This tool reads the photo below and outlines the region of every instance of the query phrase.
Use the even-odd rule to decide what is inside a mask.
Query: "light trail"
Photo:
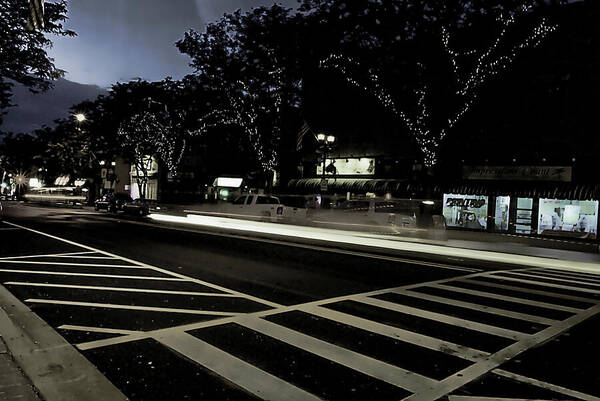
[[[362,233],[350,231],[286,224],[276,224],[202,215],[175,216],[160,214],[150,214],[150,218],[156,221],[199,226],[231,231],[282,236],[291,240],[298,239],[325,242],[332,244],[348,244],[357,246],[427,254],[455,258],[479,260],[488,262],[576,271],[583,271],[595,273],[600,273],[600,264],[587,262],[570,261],[508,253],[466,249],[428,243],[414,238],[401,240],[397,237],[391,238],[384,235]]]

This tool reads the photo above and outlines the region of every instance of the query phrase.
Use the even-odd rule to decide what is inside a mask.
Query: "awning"
[[[539,182],[500,182],[496,181],[476,182],[466,182],[442,184],[426,184],[411,182],[407,180],[383,179],[341,178],[336,179],[328,178],[328,193],[342,193],[351,192],[357,194],[370,192],[379,195],[390,193],[395,197],[407,197],[411,198],[422,197],[441,198],[444,193],[471,195],[500,196],[506,196],[528,198],[567,199],[574,200],[600,200],[600,185],[594,184],[561,183]],[[286,191],[290,193],[317,193],[321,192],[320,188],[321,178],[290,179]]]
[[[344,193],[348,192],[357,193],[374,193],[382,195],[387,193],[391,193],[395,196],[413,196],[424,195],[427,191],[427,187],[421,184],[416,183],[412,183],[407,180],[383,179],[340,178],[336,179],[332,178],[328,178],[328,192],[339,193]],[[306,178],[304,179],[298,179],[290,180],[287,187],[287,191],[291,193],[320,193],[320,188],[321,178]],[[440,188],[431,189],[435,192],[436,189],[441,195]]]

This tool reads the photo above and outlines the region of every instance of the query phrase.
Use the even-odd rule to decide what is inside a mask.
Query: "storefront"
[[[462,183],[445,187],[443,197],[443,212],[448,227],[524,235],[554,236],[587,239],[596,239],[598,230],[598,212],[600,196],[600,185],[573,183],[573,168],[568,166],[464,166]]]

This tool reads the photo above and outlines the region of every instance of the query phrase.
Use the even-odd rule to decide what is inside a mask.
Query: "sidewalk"
[[[41,401],[41,398],[37,395],[37,391],[32,384],[28,377],[26,377],[7,349],[2,337],[0,335],[0,400],[5,401]]]

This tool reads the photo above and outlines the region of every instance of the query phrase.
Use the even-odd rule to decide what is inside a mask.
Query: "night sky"
[[[189,58],[179,53],[174,44],[190,27],[201,31],[205,23],[215,21],[224,13],[239,9],[248,10],[256,6],[273,4],[274,0],[70,0],[68,28],[77,32],[79,36],[72,38],[54,38],[54,47],[50,52],[57,66],[67,71],[66,78],[72,81],[106,87],[117,81],[126,81],[138,77],[149,80],[162,80],[166,75],[177,79],[190,72],[188,65]],[[290,7],[297,6],[297,0],[276,0],[278,4]]]

